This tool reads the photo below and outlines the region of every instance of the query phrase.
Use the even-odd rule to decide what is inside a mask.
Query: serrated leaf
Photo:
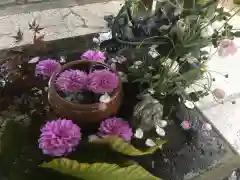
[[[142,150],[137,149],[129,143],[118,137],[114,136],[105,136],[107,137],[95,139],[89,142],[95,143],[106,144],[110,146],[113,150],[123,154],[133,156],[137,156],[151,154],[153,153],[163,145],[166,141],[162,140],[158,140],[156,143],[156,146],[152,147],[145,151],[140,151]]]
[[[68,159],[66,158],[59,158],[61,159],[56,159],[48,163],[44,163],[40,165],[41,167],[46,168],[50,168],[52,169],[68,175],[84,179],[85,180],[121,180],[121,179],[128,180],[160,180],[160,179],[152,175],[147,171],[139,165],[135,164],[127,167],[121,167],[116,164],[100,163],[95,163],[91,164],[85,163],[78,163],[77,161]]]

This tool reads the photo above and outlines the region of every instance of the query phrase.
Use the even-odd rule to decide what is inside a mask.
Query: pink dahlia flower
[[[88,78],[86,73],[82,71],[78,70],[74,70],[70,69],[65,71],[61,73],[60,74],[56,80],[56,85],[58,89],[64,92],[77,92],[81,90],[86,86],[87,80]]]
[[[89,50],[85,52],[84,52],[81,57],[86,60],[90,60],[103,62],[106,58],[103,52],[99,51]]]
[[[48,155],[55,156],[63,156],[68,154],[73,151],[74,151],[75,147],[79,144],[81,137],[80,127],[79,127],[70,120],[62,119],[58,119],[58,120],[47,122],[41,130],[41,134],[39,140],[39,148],[42,149],[43,153]]]
[[[234,42],[233,40],[228,39],[224,39],[220,41],[218,53],[221,57],[226,57],[230,55],[234,55],[237,51],[237,47]]]
[[[106,119],[103,122],[102,120],[99,130],[99,135],[102,136],[106,136],[110,135],[117,136],[125,140],[126,141],[130,141],[132,136],[133,135],[132,130],[128,123],[129,122],[127,122],[120,118],[114,117]]]
[[[104,69],[105,70],[96,70],[89,74],[88,77],[88,81],[87,88],[95,93],[100,93],[111,92],[118,87],[119,80],[116,74],[108,70]]]
[[[37,75],[41,75],[46,78],[52,77],[51,76],[56,69],[61,67],[61,66],[56,60],[50,59],[46,59],[48,60],[43,60],[39,62],[38,63],[36,66],[35,70],[35,74]]]

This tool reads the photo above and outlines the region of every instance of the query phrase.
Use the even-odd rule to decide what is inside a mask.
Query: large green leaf
[[[133,165],[126,167],[121,167],[115,164],[101,163],[95,163],[91,164],[85,163],[78,163],[77,161],[68,159],[66,158],[59,158],[61,159],[56,159],[48,163],[44,163],[40,165],[41,167],[48,168],[58,171],[65,174],[84,179],[85,180],[122,180],[122,179],[127,180],[158,180],[160,179],[156,177],[150,174],[150,173],[140,166],[136,164],[137,165]]]
[[[105,136],[107,137],[95,139],[90,141],[90,142],[95,143],[105,144],[109,145],[112,149],[118,152],[126,155],[135,156],[145,155],[154,153],[157,149],[161,148],[161,147],[165,142],[164,140],[160,140],[160,139],[155,142],[156,144],[156,146],[152,147],[145,151],[140,151],[142,150],[137,149],[129,143],[124,141],[124,140],[118,137],[114,136]]]

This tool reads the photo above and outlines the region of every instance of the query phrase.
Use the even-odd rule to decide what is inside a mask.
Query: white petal
[[[100,101],[102,103],[109,103],[111,101],[111,97],[106,93],[104,95],[100,96],[99,102]]]
[[[204,123],[202,126],[202,130],[209,131],[213,130],[212,129],[212,128],[211,124],[207,123]]]
[[[192,109],[194,108],[194,103],[188,100],[186,100],[185,103],[184,103],[187,108]]]
[[[147,139],[145,142],[146,145],[150,147],[152,147],[156,146],[156,143],[151,139]]]
[[[161,120],[159,121],[159,125],[161,128],[165,128],[163,127],[167,126],[167,121],[163,120]]]
[[[88,141],[94,140],[100,137],[96,136],[98,135],[93,134],[88,136]]]
[[[99,37],[98,40],[99,38],[99,43],[103,42],[104,41],[108,40],[112,38],[112,32],[110,31],[108,32],[99,33]]]
[[[40,59],[40,57],[35,57],[31,59],[28,63],[31,63],[29,64],[33,63],[37,63]]]
[[[98,44],[99,43],[100,43],[99,39],[95,37],[93,38],[93,42]]]
[[[139,139],[143,138],[143,134],[144,134],[142,129],[138,128],[139,129],[136,129],[134,136]]]
[[[164,129],[159,126],[156,126],[156,131],[159,136],[165,136],[165,132]]]

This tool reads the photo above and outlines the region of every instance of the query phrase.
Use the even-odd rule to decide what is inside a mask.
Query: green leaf
[[[41,167],[46,168],[50,168],[65,174],[84,179],[85,180],[122,180],[122,179],[127,180],[160,180],[160,179],[150,174],[150,173],[140,166],[136,164],[137,165],[133,165],[126,167],[121,167],[116,164],[100,163],[95,163],[91,164],[85,163],[78,163],[77,161],[68,159],[66,158],[59,158],[61,159],[56,159],[48,163],[44,163],[40,165]]]
[[[95,139],[90,142],[95,143],[105,144],[109,145],[113,150],[126,155],[135,156],[145,155],[154,153],[157,149],[161,148],[161,146],[167,141],[162,140],[158,140],[154,143],[156,143],[156,146],[150,148],[146,151],[142,151],[138,149],[137,149],[129,143],[124,141],[124,140],[118,137],[114,136],[105,136],[107,137]]]

